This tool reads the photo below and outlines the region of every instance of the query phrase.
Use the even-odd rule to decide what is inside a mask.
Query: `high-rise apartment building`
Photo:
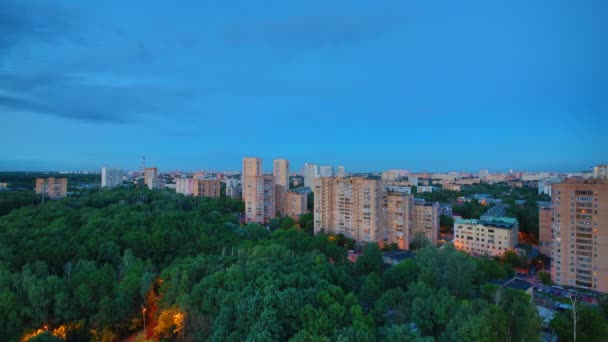
[[[67,178],[57,178],[51,177],[49,178],[37,178],[35,190],[36,194],[41,194],[52,199],[56,199],[61,198],[67,196]]]
[[[275,203],[276,199],[275,190],[275,177],[271,175],[263,175],[262,168],[262,162],[260,158],[243,158],[242,184],[243,200],[245,203],[245,220],[248,222],[255,222],[263,224],[267,222],[276,215],[276,210]]]
[[[518,235],[519,229],[518,222],[515,218],[501,217],[490,217],[484,220],[466,219],[456,220],[454,224],[454,246],[458,249],[472,255],[483,256],[497,256],[503,254],[505,251],[514,249],[518,242]]]
[[[385,226],[384,204],[385,196],[382,181],[378,179],[367,179],[360,177],[352,177],[350,178],[319,178],[315,179],[314,229],[315,233],[323,232],[337,234],[341,233],[348,237],[359,241],[374,242],[383,241]]]
[[[289,161],[285,159],[275,159],[274,161],[273,174],[275,178],[275,184],[282,186],[284,191],[289,191]]]
[[[318,165],[305,163],[304,168],[304,186],[313,189],[315,186],[315,180],[319,175],[319,169]]]
[[[186,196],[191,196],[193,195],[195,179],[191,178],[180,178],[175,181],[176,183],[176,193],[185,195]]]
[[[112,188],[121,185],[123,182],[123,171],[119,169],[115,169],[104,167],[101,170],[101,188]]]
[[[282,211],[285,216],[291,217],[298,221],[300,215],[307,212],[307,195],[294,192],[286,192],[283,198],[283,207]]]
[[[233,178],[229,178],[227,179],[226,180],[226,197],[235,199],[240,198],[241,198],[241,187],[239,179]]]
[[[402,191],[397,191],[400,189],[393,187],[388,187],[387,190],[386,204],[387,228],[384,238],[386,243],[396,243],[399,249],[409,250],[410,242],[412,237],[413,213],[413,196],[406,192]]]
[[[344,177],[346,176],[345,167],[343,166],[338,166],[337,171],[337,175],[335,176],[340,177]]]
[[[146,186],[150,189],[153,189],[158,188],[159,181],[158,180],[158,168],[146,168],[144,171],[144,182]]]
[[[553,239],[552,232],[552,207],[539,207],[539,251],[546,256],[551,256],[551,248]]]
[[[424,235],[429,242],[434,245],[437,243],[437,238],[439,230],[439,203],[437,202],[432,203],[421,200],[415,200],[413,208],[413,215],[412,238],[418,235]]]
[[[319,169],[319,177],[332,177],[334,176],[333,171],[333,167],[331,166],[320,166]]]
[[[552,226],[553,239],[552,252],[552,264],[551,271],[552,279],[556,284],[588,288],[602,292],[608,292],[608,181],[601,179],[582,179],[570,178],[563,183],[553,185],[552,194],[553,217]]]

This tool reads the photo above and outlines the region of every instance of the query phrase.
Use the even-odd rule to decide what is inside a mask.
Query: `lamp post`
[[[142,313],[143,321],[143,325],[144,335],[145,333],[145,328],[146,330],[145,326],[146,324],[145,315],[146,309],[143,304],[142,307]]]

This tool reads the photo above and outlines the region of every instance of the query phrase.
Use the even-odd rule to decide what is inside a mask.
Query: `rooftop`
[[[525,291],[534,286],[530,283],[526,281],[516,277],[515,277],[510,279],[496,280],[490,281],[490,283],[497,285],[501,287],[505,287],[518,290]]]
[[[462,219],[454,221],[457,224],[480,224],[486,226],[490,226],[500,228],[512,228],[518,226],[518,222],[517,219],[508,217],[486,217],[488,218],[478,220],[476,219]]]

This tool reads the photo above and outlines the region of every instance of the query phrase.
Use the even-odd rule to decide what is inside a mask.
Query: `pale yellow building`
[[[282,186],[284,191],[289,191],[289,161],[285,159],[275,159],[274,161],[273,174],[275,178],[275,184]]]
[[[50,198],[53,199],[61,198],[67,196],[67,178],[57,178],[51,177],[49,178],[37,178],[35,190],[36,194],[41,194]]]
[[[243,158],[242,185],[243,200],[245,204],[245,218],[246,222],[256,222],[262,224],[267,222],[276,215],[276,210],[275,203],[276,199],[275,194],[275,177],[271,175],[263,175],[262,170],[262,162],[260,158]]]
[[[300,215],[307,212],[307,195],[294,192],[288,192],[284,194],[283,201],[283,215],[291,217],[298,221]]]
[[[367,179],[360,177],[343,178],[325,177],[315,179],[314,186],[315,197],[314,216],[314,229],[315,233],[323,232],[337,234],[342,234],[357,241],[372,242],[379,242],[384,240],[385,218],[383,211],[385,198],[382,181],[378,179]]]
[[[454,247],[471,255],[484,256],[495,256],[503,254],[505,251],[514,249],[518,242],[518,222],[515,218],[499,217],[492,217],[486,220],[466,219],[468,220],[456,220],[454,224]]]
[[[146,186],[150,189],[154,189],[155,187],[155,181],[158,177],[158,169],[156,168],[146,168],[144,171],[144,182]]]
[[[564,183],[552,185],[552,194],[553,217],[552,226],[553,237],[552,252],[552,264],[551,273],[552,279],[556,284],[587,288],[602,292],[608,292],[608,181],[600,179],[579,179],[569,178]]]
[[[219,198],[220,196],[221,183],[220,179],[195,179],[194,181],[192,194],[193,196]]]

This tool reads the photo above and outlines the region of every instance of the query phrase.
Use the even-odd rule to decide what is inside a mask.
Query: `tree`
[[[374,272],[377,274],[381,274],[382,272],[383,263],[382,256],[378,247],[377,243],[367,243],[364,248],[363,252],[357,259],[355,263],[355,268],[358,274],[363,275],[368,274]]]
[[[440,229],[441,233],[451,233],[453,230],[454,223],[454,219],[450,216],[442,214],[440,216]]]
[[[538,273],[540,281],[545,285],[552,285],[553,283],[551,279],[551,275],[549,273],[542,271],[538,272]]]
[[[368,307],[374,303],[376,299],[380,296],[381,288],[382,288],[381,281],[378,275],[374,272],[373,272],[366,276],[362,286],[360,290],[359,297],[364,305]]]

